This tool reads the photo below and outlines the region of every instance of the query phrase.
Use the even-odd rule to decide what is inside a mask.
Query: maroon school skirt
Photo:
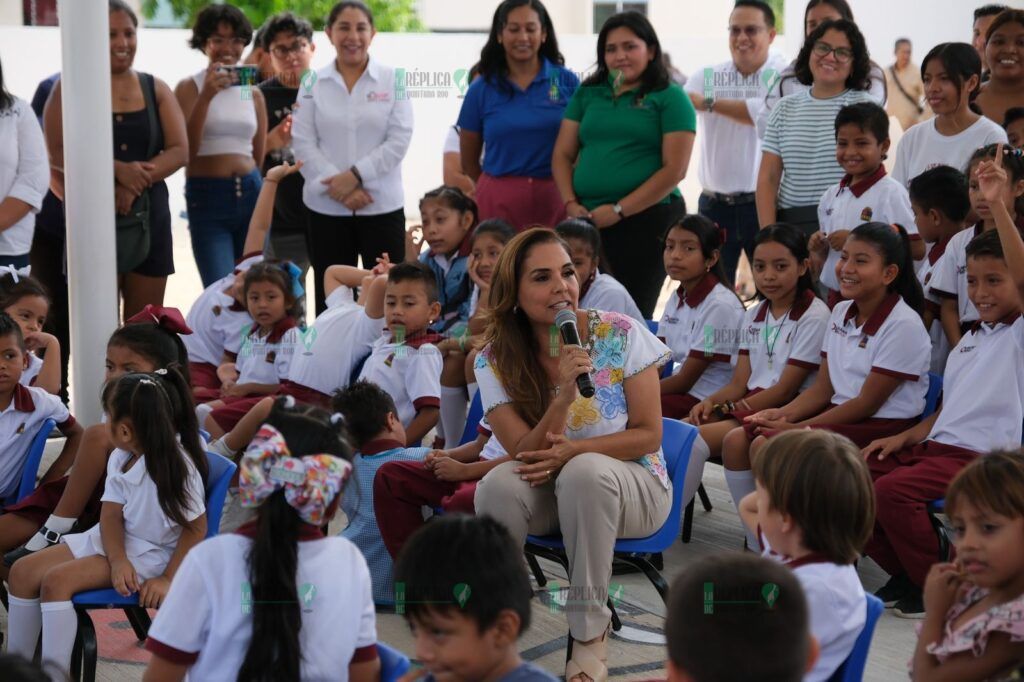
[[[663,417],[680,420],[687,418],[694,407],[701,402],[701,399],[695,397],[687,393],[688,394],[661,394],[661,404]]]
[[[870,418],[861,422],[853,424],[816,424],[809,427],[815,429],[825,429],[846,436],[859,448],[864,448],[875,440],[896,435],[910,428],[920,421],[916,418],[903,419],[883,418]],[[744,429],[751,440],[759,435],[769,438],[783,431],[766,429],[759,430],[751,424],[745,424]]]
[[[219,399],[221,383],[217,375],[217,367],[209,363],[189,362],[189,369],[193,393],[197,402],[207,402]]]
[[[49,517],[54,511],[65,490],[69,477],[65,476],[40,486],[22,501],[2,508],[4,514],[10,513],[29,520],[41,526],[45,524]],[[101,505],[105,484],[105,477],[101,477],[78,519],[79,526],[83,529],[90,528],[99,522]]]

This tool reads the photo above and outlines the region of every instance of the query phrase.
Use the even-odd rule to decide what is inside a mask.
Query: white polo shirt
[[[225,351],[237,354],[243,340],[242,331],[253,322],[247,310],[226,292],[234,282],[235,274],[231,273],[217,281],[203,291],[193,304],[185,321],[193,333],[181,336],[187,350],[189,362],[204,363],[219,366],[223,360]]]
[[[949,355],[944,378],[944,399],[942,409],[927,439],[980,452],[1006,448],[1015,449],[1020,448],[1024,418],[1024,321],[1019,312],[994,324],[978,322],[961,340]]]
[[[917,417],[923,412],[929,383],[927,374],[930,356],[921,350],[929,347],[930,339],[919,315],[905,303],[898,294],[889,294],[860,328],[856,326],[857,307],[855,301],[844,301],[836,305],[832,312],[822,349],[822,356],[828,359],[829,376],[834,392],[831,404],[840,405],[858,396],[868,375],[873,372],[901,379],[901,383],[873,416],[877,418],[903,419]]]
[[[373,56],[350,93],[333,61],[317,72],[312,87],[300,87],[297,110],[293,114],[292,147],[296,157],[304,162],[301,172],[305,179],[303,199],[308,208],[322,214],[338,216],[353,216],[354,212],[328,196],[326,187],[321,181],[355,166],[362,179],[363,187],[373,198],[373,203],[358,211],[360,215],[378,215],[399,210],[404,204],[401,164],[410,144],[413,128],[413,107],[403,89],[396,87],[396,69],[379,63]]]
[[[634,300],[625,287],[609,274],[597,272],[586,291],[580,298],[579,307],[585,309],[593,309],[624,314],[644,324],[645,319],[639,310]]]
[[[28,448],[44,420],[51,418],[56,421],[60,430],[66,433],[76,422],[58,396],[53,395],[38,387],[28,387],[18,384],[14,390],[13,397],[7,408],[0,412],[0,497],[8,496],[17,489],[28,453]]]
[[[755,126],[740,123],[719,113],[698,110],[699,131],[697,136],[700,146],[698,178],[703,190],[726,194],[755,192],[761,156],[761,143]],[[716,100],[743,100],[752,121],[756,121],[764,108],[768,87],[787,66],[786,58],[779,54],[768,54],[765,64],[754,73],[744,76],[731,60],[707,67],[692,74],[687,80],[684,91],[703,97],[710,92]]]
[[[318,316],[303,336],[303,343],[293,356],[287,379],[293,382],[328,395],[350,383],[352,373],[358,363],[369,355],[374,342],[380,338],[385,324],[384,318],[374,319],[368,316],[363,307],[353,302],[339,302],[350,289],[340,286],[328,299],[328,308]],[[351,292],[347,297],[351,301]]]
[[[247,557],[253,540],[233,532],[209,538],[189,551],[174,578],[170,590],[150,628],[147,649],[172,662],[191,666],[187,678],[194,681],[235,680],[252,637],[252,593],[249,581]],[[339,537],[299,540],[296,579],[300,601],[302,626],[298,634],[302,656],[301,673],[302,680],[348,680],[348,667],[364,651],[371,651],[377,640],[370,574],[362,554],[349,540]]]
[[[934,318],[931,326],[928,330],[932,342],[931,353],[930,372],[941,375],[943,374],[950,348],[949,343],[941,324],[941,298],[932,291],[930,286],[934,273],[934,268],[947,249],[950,239],[932,244],[917,273],[925,298],[925,305],[932,311]]]
[[[28,367],[22,373],[19,383],[24,386],[33,386],[42,368],[44,361],[32,351],[27,352],[29,360]]]
[[[303,350],[303,334],[291,318],[286,317],[266,336],[260,337],[258,329],[245,335],[235,364],[239,374],[238,383],[277,384],[289,377],[289,369],[294,356]]]
[[[880,165],[875,174],[851,185],[851,177],[848,173],[839,183],[828,188],[822,196],[818,208],[818,217],[821,230],[826,236],[841,230],[851,230],[866,222],[896,223],[904,227],[912,239],[920,239],[914,218],[907,189],[886,174],[884,166]],[[829,247],[827,259],[820,276],[821,282],[833,290],[839,291],[839,283],[835,268],[839,261],[841,251]]]
[[[1007,135],[1002,126],[981,115],[976,122],[956,135],[948,136],[940,134],[936,129],[936,117],[913,126],[904,133],[897,146],[892,177],[905,186],[909,186],[911,180],[927,170],[944,164],[964,172],[972,154],[979,148],[998,142],[1007,143]]]
[[[951,238],[944,252],[933,267],[928,290],[939,298],[956,298],[960,323],[976,322],[979,318],[977,309],[969,298],[967,290],[967,264],[966,247],[974,237],[982,234],[983,227],[979,224],[961,231]]]
[[[672,351],[673,359],[678,365],[677,373],[688,356],[711,361],[688,394],[702,400],[720,389],[732,379],[732,356],[738,351],[738,337],[745,310],[737,296],[713,275],[707,274],[693,290],[681,297],[678,289],[671,294],[658,327],[658,335]]]
[[[791,365],[811,370],[801,386],[800,391],[806,390],[815,380],[820,363],[822,343],[830,313],[827,305],[808,290],[786,315],[780,320],[772,315],[769,301],[765,300],[760,304],[746,311],[741,328],[738,354],[748,356],[751,368],[751,375],[746,386],[748,390],[769,388],[777,384],[786,366]]]
[[[808,607],[811,633],[817,641],[820,649],[818,659],[811,671],[805,674],[803,682],[826,682],[849,655],[866,623],[866,597],[855,566],[837,564],[815,553],[796,559],[790,559],[774,552],[763,533],[759,531],[763,556],[782,563],[791,569],[803,588]]]
[[[388,333],[374,341],[371,354],[364,365],[359,378],[378,385],[390,395],[395,403],[399,419],[407,428],[420,409],[427,407],[440,407],[440,376],[443,365],[441,353],[434,344],[441,336],[434,334],[418,334],[399,342],[393,341],[392,334]]]

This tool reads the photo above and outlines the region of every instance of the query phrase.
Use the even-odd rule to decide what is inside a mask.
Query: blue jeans
[[[204,288],[231,272],[237,259],[241,256],[250,221],[262,183],[260,172],[255,169],[247,175],[224,178],[191,177],[187,179],[185,189],[192,249]]]
[[[730,284],[734,284],[741,250],[746,253],[748,260],[752,263],[755,238],[759,230],[759,225],[755,202],[740,204],[729,204],[703,194],[699,197],[698,208],[699,214],[715,222],[726,231],[726,242],[721,250],[721,256],[726,275],[732,278]]]

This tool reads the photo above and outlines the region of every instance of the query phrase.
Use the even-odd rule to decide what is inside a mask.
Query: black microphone
[[[577,327],[575,311],[567,308],[559,311],[555,317],[555,323],[559,330],[563,343],[570,345],[582,345],[580,339]],[[587,399],[595,396],[595,386],[589,372],[578,376],[576,381],[580,394]]]

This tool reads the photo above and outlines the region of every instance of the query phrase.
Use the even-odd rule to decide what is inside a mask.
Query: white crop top
[[[243,89],[239,86],[231,86],[217,93],[210,102],[197,155],[206,156],[229,154],[237,154],[245,156],[253,156],[252,140],[257,130],[257,120],[255,107],[251,92],[249,98],[243,98]],[[192,76],[198,90],[202,89],[206,73],[205,69]]]

